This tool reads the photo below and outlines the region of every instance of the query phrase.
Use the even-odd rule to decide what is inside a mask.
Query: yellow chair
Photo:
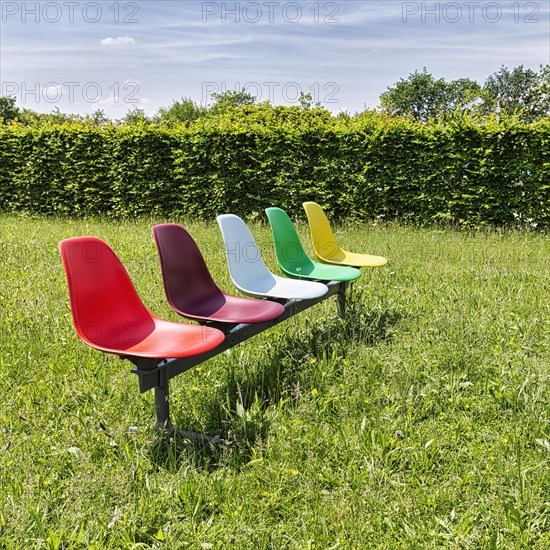
[[[346,265],[356,267],[377,267],[385,265],[388,261],[385,257],[349,252],[340,248],[336,242],[334,235],[328,220],[320,206],[314,202],[304,202],[303,205],[308,219],[314,251],[317,258],[324,263],[342,265]]]

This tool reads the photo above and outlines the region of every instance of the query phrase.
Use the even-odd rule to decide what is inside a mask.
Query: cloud
[[[101,46],[110,46],[127,45],[131,45],[136,43],[135,39],[129,36],[120,36],[115,38],[111,37],[105,38],[100,41]]]

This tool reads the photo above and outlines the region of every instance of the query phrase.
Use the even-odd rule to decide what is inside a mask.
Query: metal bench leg
[[[162,369],[160,373],[161,385],[155,387],[155,402],[156,416],[155,429],[162,434],[172,436],[179,437],[206,444],[224,445],[228,443],[220,438],[182,430],[176,430],[170,418],[169,393],[169,381],[166,369]]]
[[[160,385],[154,388],[155,396],[155,404],[156,418],[155,427],[158,431],[165,432],[170,434],[174,432],[174,427],[171,421],[170,416],[169,393],[169,381],[167,375],[166,370],[162,369],[160,373]]]
[[[342,282],[340,287],[337,292],[337,310],[339,318],[345,318],[346,300],[346,291],[348,286],[348,282]]]

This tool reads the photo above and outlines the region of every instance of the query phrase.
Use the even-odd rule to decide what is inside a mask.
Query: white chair
[[[256,243],[250,231],[242,219],[232,214],[225,214],[217,217],[225,245],[230,275],[235,286],[242,292],[250,296],[259,297],[290,299],[316,299],[327,293],[328,287],[321,283],[309,281],[291,279],[275,275],[269,271],[262,259]]]

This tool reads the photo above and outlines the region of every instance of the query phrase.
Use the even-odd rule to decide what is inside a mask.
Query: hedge
[[[303,217],[301,203],[307,199],[321,203],[335,219],[403,220],[421,224],[432,223],[503,226],[524,225],[547,228],[550,220],[550,118],[528,126],[514,121],[476,123],[464,118],[444,123],[423,124],[376,115],[335,118],[324,112],[285,109],[239,111],[214,120],[207,118],[187,127],[166,130],[153,125],[97,127],[83,122],[30,127],[15,124],[0,126],[0,198],[1,210],[49,214],[127,216],[150,214],[172,217],[182,215],[211,219],[219,213],[232,212],[246,217],[260,214],[266,206],[278,205],[294,216]]]

